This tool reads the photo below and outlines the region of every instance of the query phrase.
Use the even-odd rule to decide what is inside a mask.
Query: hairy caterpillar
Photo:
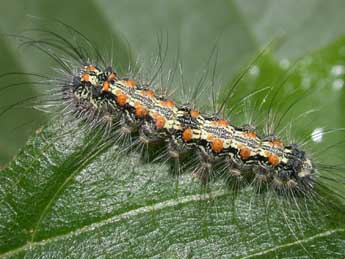
[[[222,117],[222,111],[213,116],[197,110],[199,106],[195,104],[180,105],[176,100],[167,96],[164,91],[159,92],[151,81],[146,82],[137,78],[135,73],[126,78],[109,67],[101,55],[89,53],[94,49],[93,45],[82,38],[86,45],[78,45],[53,32],[45,32],[47,36],[52,37],[52,41],[24,39],[24,43],[35,46],[53,57],[60,65],[60,74],[58,78],[49,80],[45,86],[52,85],[45,97],[54,109],[62,107],[63,116],[74,118],[80,118],[83,122],[84,127],[93,130],[99,129],[105,140],[112,143],[121,144],[122,154],[129,149],[144,149],[146,153],[151,145],[158,147],[158,157],[163,156],[163,160],[171,160],[181,170],[180,160],[187,157],[187,171],[192,171],[197,178],[206,183],[223,176],[227,181],[241,185],[245,183],[258,187],[259,191],[265,188],[273,189],[286,200],[295,199],[300,195],[305,197],[309,203],[315,196],[314,188],[318,182],[316,170],[321,168],[314,165],[298,146],[284,144],[270,135],[266,138],[260,138],[251,125],[235,127]],[[94,147],[94,150],[101,149],[101,147]],[[59,56],[56,51],[62,51]]]
[[[110,68],[102,71],[93,64],[89,64],[79,70],[79,76],[75,76],[73,80],[66,88],[65,97],[67,101],[73,100],[74,106],[77,114],[89,116],[89,113],[108,113],[111,121],[120,122],[121,131],[130,134],[138,131],[140,142],[147,143],[154,141],[168,142],[169,154],[174,158],[178,158],[182,152],[197,152],[202,164],[194,170],[199,177],[208,180],[212,169],[217,164],[226,165],[226,170],[235,176],[246,170],[253,172],[256,179],[260,179],[278,189],[290,189],[305,193],[313,186],[314,168],[311,161],[297,145],[289,144],[284,144],[275,136],[258,137],[255,131],[248,127],[231,125],[228,121],[215,115],[203,115],[189,104],[177,106],[175,102],[165,96],[156,95],[150,86],[131,79],[122,79]]]

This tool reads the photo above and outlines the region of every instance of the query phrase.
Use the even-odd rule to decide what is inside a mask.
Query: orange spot
[[[223,141],[219,139],[215,139],[212,143],[211,146],[212,150],[217,153],[221,152],[223,149]]]
[[[88,65],[86,68],[86,71],[95,71],[96,69],[96,67],[92,65]]]
[[[81,81],[89,81],[89,74],[86,74],[86,73],[82,75]]]
[[[155,123],[157,129],[161,129],[164,128],[165,124],[165,119],[164,117],[159,115],[155,115],[154,117]]]
[[[169,107],[170,108],[175,107],[175,103],[171,100],[163,100],[165,101],[160,101],[161,105],[166,106],[164,107]]]
[[[115,80],[117,76],[115,73],[112,73],[108,76],[108,80]]]
[[[131,87],[135,87],[136,85],[136,81],[135,80],[127,79],[128,80],[123,80],[125,85]]]
[[[141,91],[144,96],[153,97],[155,95],[154,91],[150,90],[144,90],[142,91]]]
[[[268,156],[268,161],[273,167],[277,166],[280,162],[279,157],[277,155],[270,153]]]
[[[196,110],[191,110],[190,114],[192,118],[197,118],[200,114],[200,112]]]
[[[103,84],[102,91],[109,91],[110,85],[108,81],[105,81]]]
[[[225,120],[219,120],[218,123],[218,125],[223,126],[225,127],[229,125],[229,122]]]
[[[210,134],[207,136],[207,140],[210,142],[212,142],[214,139],[215,138],[214,135]]]
[[[249,158],[251,154],[251,150],[247,147],[245,146],[241,146],[239,147],[240,151],[240,154],[241,158],[245,160]]]
[[[124,106],[127,102],[127,97],[128,99],[127,95],[125,95],[122,91],[118,90],[116,92],[116,102],[117,102],[119,106]]]
[[[193,135],[193,131],[189,128],[188,128],[184,130],[182,134],[182,139],[186,142],[190,141],[191,140]]]
[[[140,118],[145,116],[146,114],[147,116],[147,111],[141,104],[137,103],[135,103],[135,115]]]
[[[244,135],[249,138],[253,138],[252,139],[256,138],[256,136],[257,136],[255,132],[245,132]]]
[[[225,120],[214,120],[216,121],[212,121],[211,124],[215,126],[221,126],[225,127],[229,125],[229,122]]]
[[[271,142],[274,147],[276,147],[283,148],[283,146],[282,142],[278,140],[275,140]]]

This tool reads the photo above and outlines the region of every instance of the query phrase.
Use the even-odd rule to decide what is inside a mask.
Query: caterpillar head
[[[304,192],[307,189],[313,188],[313,177],[315,172],[315,168],[312,162],[306,155],[304,151],[299,148],[297,144],[293,144],[289,146],[288,147],[289,153],[288,164],[287,162],[288,171],[293,172],[292,174],[289,178],[293,178],[299,190]]]
[[[298,174],[298,177],[302,178],[306,177],[308,178],[312,176],[315,172],[315,169],[310,159],[308,158],[307,158],[303,160],[301,168]]]

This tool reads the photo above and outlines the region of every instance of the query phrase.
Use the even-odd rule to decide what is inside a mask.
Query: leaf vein
[[[80,228],[64,234],[51,237],[47,239],[35,242],[31,241],[22,246],[12,250],[8,251],[0,256],[4,258],[12,256],[20,252],[27,250],[31,250],[35,247],[39,246],[43,246],[47,244],[83,234],[106,225],[115,223],[121,220],[126,219],[137,216],[141,214],[148,213],[152,212],[152,210],[161,210],[166,208],[178,206],[184,204],[195,201],[202,201],[214,198],[223,196],[228,192],[224,191],[218,191],[216,192],[211,192],[207,194],[201,194],[191,195],[174,199],[168,200],[147,206],[143,207],[140,207],[112,217],[104,219],[104,220],[84,226]]]

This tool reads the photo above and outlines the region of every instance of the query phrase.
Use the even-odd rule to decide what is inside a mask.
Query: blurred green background
[[[252,190],[244,191],[237,200],[233,195],[218,194],[225,189],[220,181],[211,186],[211,197],[199,201],[199,194],[205,191],[191,175],[179,177],[175,183],[159,163],[143,163],[136,153],[117,160],[119,153],[116,145],[106,150],[95,145],[96,152],[89,154],[82,136],[62,134],[70,127],[61,128],[61,119],[56,126],[53,122],[48,129],[34,136],[17,159],[1,174],[0,247],[2,255],[21,257],[55,257],[110,256],[114,254],[143,257],[181,258],[177,254],[187,254],[183,258],[198,257],[212,258],[222,255],[226,258],[246,256],[254,258],[263,251],[262,258],[306,258],[306,252],[321,258],[343,258],[344,222],[342,211],[334,213],[324,206],[298,211],[281,209],[281,204],[270,205],[252,204]],[[273,106],[278,115],[285,112],[291,104],[293,108],[284,119],[281,126],[287,126],[293,121],[292,136],[286,137],[290,141],[307,137],[317,128],[345,128],[343,112],[345,105],[345,29],[344,24],[345,0],[300,0],[176,1],[125,0],[69,1],[65,0],[9,1],[1,0],[0,25],[1,72],[31,72],[54,77],[58,67],[50,58],[30,48],[20,47],[17,36],[34,29],[59,30],[53,20],[59,20],[74,27],[95,42],[104,56],[110,56],[112,45],[115,51],[115,70],[124,70],[129,62],[138,62],[150,76],[150,69],[158,55],[165,51],[158,48],[160,38],[168,45],[167,67],[172,64],[178,52],[185,82],[188,87],[195,87],[203,71],[213,67],[207,62],[215,46],[218,51],[215,84],[226,89],[219,94],[221,100],[231,86],[231,82],[257,53],[261,47],[280,36],[280,44],[269,53],[264,55],[251,68],[240,84],[234,100],[265,87],[281,87]],[[3,89],[8,85],[29,80],[29,77],[0,77],[0,167],[8,162],[31,135],[52,116],[35,110],[28,104],[15,104],[20,100],[40,94],[41,88],[34,84]],[[334,164],[333,160],[344,164],[344,131],[330,135],[311,149],[314,161]],[[233,110],[235,101],[226,103],[233,124],[248,123],[245,116]],[[339,173],[328,187],[343,194],[343,171],[330,170],[330,174]],[[270,105],[263,102],[264,92],[251,97],[252,104]],[[309,114],[297,120],[305,110],[320,109],[319,113]],[[211,105],[201,99],[198,104],[206,107]],[[266,121],[267,117],[255,117],[256,122]],[[253,108],[248,112],[259,116]],[[61,133],[65,138],[55,139]],[[296,98],[302,100],[294,105]],[[328,173],[322,180],[327,181]]]
[[[109,41],[113,40],[119,48],[124,50],[129,46],[135,60],[139,60],[146,64],[151,64],[157,55],[157,38],[161,35],[167,35],[169,47],[168,61],[176,55],[176,50],[180,50],[180,59],[185,77],[192,82],[199,79],[199,72],[204,68],[212,49],[216,45],[219,50],[217,73],[217,80],[221,85],[230,80],[257,50],[276,37],[283,35],[281,46],[274,51],[274,59],[279,64],[293,63],[297,59],[315,50],[326,46],[345,33],[344,21],[345,1],[339,0],[326,1],[322,0],[279,0],[269,0],[253,1],[249,0],[225,1],[178,0],[174,1],[152,0],[143,1],[139,0],[131,1],[122,0],[74,1],[63,0],[57,1],[38,0],[34,1],[18,0],[10,1],[2,0],[0,14],[0,33],[5,34],[19,34],[26,30],[43,26],[44,22],[36,22],[41,18],[58,19],[76,28],[98,44],[106,54]],[[27,109],[19,108],[11,109],[0,116],[0,165],[9,161],[33,131],[43,124],[46,115],[27,107]],[[0,39],[1,56],[0,67],[2,73],[17,71],[52,74],[52,60],[37,53],[33,54],[31,50],[19,48],[15,38],[3,36]],[[24,87],[15,87],[0,92],[0,106],[2,110],[25,96],[33,96],[38,93],[34,86],[28,85]],[[342,101],[339,106],[338,93],[319,101],[324,104],[334,104],[336,110],[325,119],[325,124],[340,127],[344,126],[344,121],[339,114],[344,107]],[[1,87],[11,83],[14,78],[1,78]],[[126,54],[121,56],[117,61],[122,66],[128,62]]]

